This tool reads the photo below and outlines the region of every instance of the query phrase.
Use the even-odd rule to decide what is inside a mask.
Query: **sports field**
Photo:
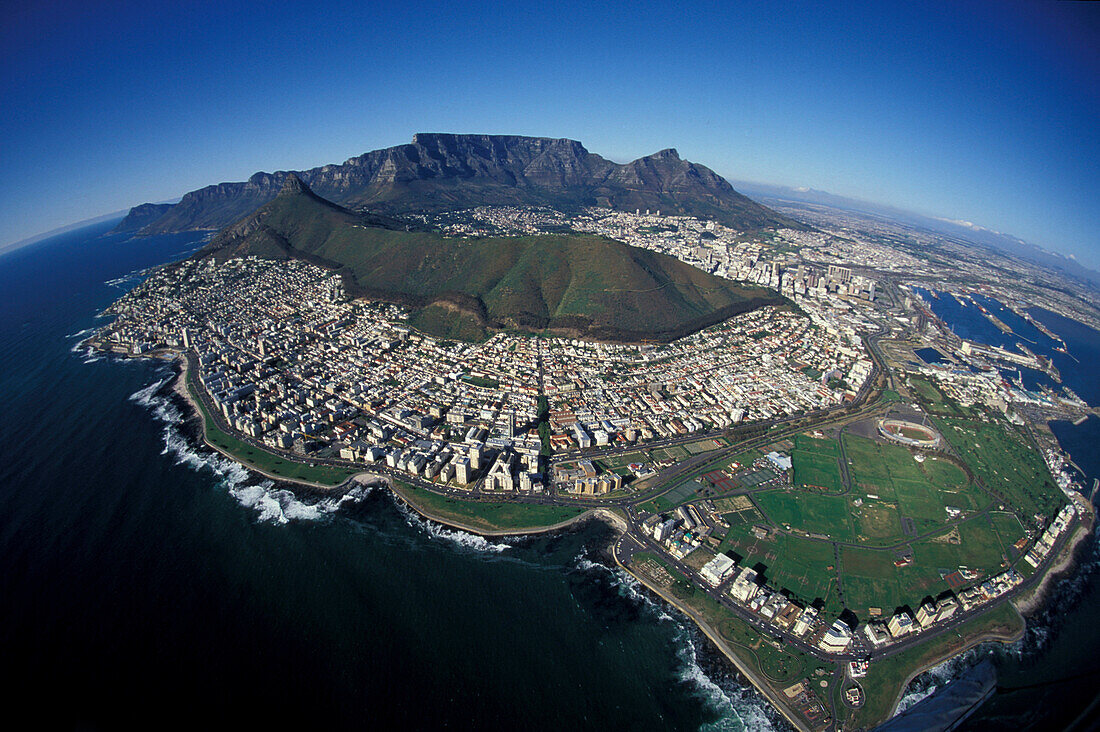
[[[1068,501],[1054,483],[1039,453],[1020,430],[997,418],[986,416],[980,419],[956,418],[936,418],[936,425],[959,456],[1000,502],[1013,509],[1023,520],[1032,522],[1031,516],[1038,514],[1050,518]]]
[[[842,579],[845,603],[859,616],[864,618],[871,607],[877,607],[888,613],[905,604],[913,608],[926,596],[935,596],[945,591],[975,582],[962,580],[957,574],[960,567],[966,567],[986,577],[1002,572],[1003,543],[987,516],[982,514],[936,535],[907,545],[912,551],[912,562],[898,568],[894,563],[902,551],[844,547],[842,551]]]
[[[753,494],[756,502],[773,523],[779,526],[789,526],[793,529],[826,536],[839,541],[855,541],[857,537],[851,521],[848,501],[845,497],[812,493],[794,489],[776,489]]]
[[[825,602],[828,609],[838,614],[843,610],[836,592],[836,575],[833,549],[829,543],[789,535],[773,534],[768,539],[759,539],[752,533],[752,523],[747,522],[733,525],[718,550],[735,556],[742,566],[762,566],[765,583],[774,589],[781,590],[791,599],[807,605],[819,599]]]
[[[795,487],[760,491],[750,494],[763,514],[757,521],[753,511],[731,512],[731,527],[720,548],[738,555],[751,564],[761,563],[770,587],[786,589],[790,595],[811,602],[819,598],[827,603],[842,603],[864,618],[872,607],[891,613],[900,605],[914,606],[925,597],[974,583],[962,579],[958,568],[967,567],[984,577],[1002,572],[1006,554],[1010,562],[1020,554],[1008,548],[1025,533],[1012,511],[990,515],[982,512],[994,505],[992,499],[970,481],[967,471],[944,455],[926,455],[921,463],[907,447],[845,433],[842,446],[836,440],[796,438],[792,451],[797,475],[799,466],[821,472],[830,459],[839,476],[839,460],[847,460],[853,488],[846,494],[822,493]],[[756,538],[751,528],[760,522],[778,529],[765,539]],[[841,543],[838,570],[832,544]],[[908,555],[911,561],[895,565]]]
[[[794,448],[791,455],[793,464],[792,483],[797,486],[821,489],[838,493],[844,490],[839,465],[839,449],[835,440],[827,439],[818,439],[804,435],[797,435],[794,439]]]
[[[991,500],[971,484],[965,470],[943,457],[929,457],[922,463],[916,461],[909,448],[845,434],[843,446],[853,489],[846,495],[800,490],[776,489],[753,494],[760,507],[776,525],[789,525],[792,530],[827,536],[836,541],[888,546],[936,531],[952,519],[988,506]],[[839,444],[834,440],[817,440],[803,436],[795,441],[793,453],[796,477],[801,463],[821,475],[825,464],[832,461],[835,484],[839,486]],[[817,478],[818,484],[829,479]]]
[[[918,463],[908,448],[845,434],[844,439],[845,455],[849,458],[852,487],[853,510],[862,538],[874,540],[899,540],[934,531],[951,518],[947,508],[970,512],[989,506],[991,499],[970,482],[964,469],[942,456],[930,456]],[[892,534],[885,528],[888,524],[883,515],[882,511],[895,511],[897,531]],[[862,498],[863,507],[856,507],[854,503],[856,497]],[[912,526],[905,525],[901,519],[911,520]]]
[[[898,444],[846,434],[840,440],[797,436],[789,447],[794,465],[792,487],[771,488],[715,501],[730,526],[717,550],[731,553],[742,565],[759,566],[768,585],[806,604],[821,600],[827,614],[838,614],[845,606],[864,619],[874,607],[889,615],[899,606],[915,607],[926,597],[970,586],[1015,564],[1021,572],[1021,552],[1012,545],[1027,535],[1020,519],[1035,507],[1059,508],[1063,500],[1049,479],[1041,459],[1019,433],[998,422],[959,418],[937,420],[937,426],[978,477],[1003,489],[1006,498],[995,498],[973,482],[969,470],[944,453],[916,453]],[[698,484],[690,480],[659,500],[674,504],[693,496]],[[842,479],[842,460],[852,481],[846,492]],[[753,528],[761,526],[772,528],[762,539]],[[757,455],[744,455],[744,465]],[[1003,499],[1007,510],[996,510]]]

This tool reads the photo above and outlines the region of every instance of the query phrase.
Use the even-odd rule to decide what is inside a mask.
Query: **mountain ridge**
[[[446,238],[434,231],[412,229],[400,221],[377,215],[361,215],[315,194],[301,178],[290,173],[275,198],[223,230],[194,256],[222,261],[241,256],[303,260],[340,273],[349,295],[398,303],[412,309],[411,325],[438,337],[480,340],[493,330],[512,329],[622,342],[671,341],[757,307],[787,303],[778,293],[717,278],[671,257],[598,236],[573,234],[473,239]]]
[[[389,215],[456,210],[483,205],[543,205],[569,210],[590,206],[604,206],[620,210],[646,209],[710,219],[743,230],[785,226],[797,228],[806,227],[738,193],[726,180],[702,165],[681,159],[674,147],[619,165],[587,150],[580,142],[564,138],[442,133],[416,133],[412,143],[371,151],[345,161],[300,171],[257,172],[246,181],[214,184],[185,194],[179,202],[139,229],[143,235],[202,229],[221,229],[273,199],[289,174],[294,173],[322,197],[353,210],[370,210]]]

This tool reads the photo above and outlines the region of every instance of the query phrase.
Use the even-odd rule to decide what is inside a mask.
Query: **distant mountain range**
[[[874,216],[906,224],[942,235],[958,238],[977,245],[990,247],[1003,253],[1062,273],[1096,288],[1100,288],[1100,272],[1082,265],[1074,259],[1048,250],[1016,237],[963,221],[958,221],[928,216],[890,206],[849,198],[810,188],[797,188],[735,180],[739,189],[761,201],[775,205],[792,204],[808,204]]]
[[[624,164],[616,164],[586,150],[580,141],[520,136],[423,133],[414,135],[412,143],[368,152],[338,165],[327,165],[295,173],[319,195],[344,207],[392,215],[457,210],[478,206],[545,205],[568,211],[587,206],[603,206],[622,211],[650,210],[709,219],[742,230],[776,227],[807,228],[737,192],[727,181],[704,166],[681,159],[673,148]],[[193,230],[223,228],[275,198],[291,171],[255,174],[248,181],[208,186],[186,194],[176,205],[143,204],[133,209],[116,230],[156,234]]]
[[[413,309],[411,325],[438,337],[481,340],[492,330],[549,331],[568,336],[627,342],[674,340],[743,312],[767,305],[782,305],[787,301],[772,290],[746,286],[713,276],[671,257],[594,235],[551,235],[473,239],[448,238],[429,230],[413,230],[402,222],[379,214],[358,214],[315,195],[301,178],[288,173],[276,197],[222,231],[195,256],[225,259],[252,255],[267,258],[304,260],[340,272],[350,295],[399,303]]]

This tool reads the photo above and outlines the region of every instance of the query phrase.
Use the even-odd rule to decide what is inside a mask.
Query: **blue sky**
[[[968,220],[1067,254],[1100,269],[1100,123],[1100,3],[845,3],[731,2],[676,5],[652,3],[369,3],[213,3],[39,2],[7,8],[0,29],[0,163],[0,246],[59,226],[143,202],[169,199],[208,183],[243,179],[257,170],[306,168],[407,141],[418,131],[509,133],[579,138],[589,150],[621,162],[668,147],[731,178],[821,189],[952,219]]]

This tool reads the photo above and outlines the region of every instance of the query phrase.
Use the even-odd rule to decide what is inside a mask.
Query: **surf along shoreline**
[[[454,529],[482,537],[522,536],[546,533],[570,528],[591,520],[602,520],[614,530],[614,537],[608,550],[617,565],[646,588],[692,621],[723,656],[729,660],[743,677],[797,730],[810,730],[809,726],[786,702],[779,691],[752,669],[725,641],[712,625],[698,613],[649,581],[642,573],[634,571],[620,560],[615,550],[619,537],[626,533],[627,525],[622,516],[607,508],[591,508],[573,517],[552,524],[506,529],[488,529],[433,510],[411,498],[409,488],[385,474],[369,471],[353,473],[339,484],[333,485],[272,473],[250,463],[211,441],[208,434],[208,417],[188,387],[190,365],[186,355],[171,349],[138,357],[161,359],[172,363],[177,371],[171,387],[187,404],[200,423],[202,440],[206,446],[248,470],[280,482],[306,487],[321,492],[345,491],[356,485],[387,488],[395,498],[424,519]],[[1055,561],[1045,572],[1039,584],[1025,594],[1013,599],[1012,604],[1024,620],[1041,608],[1050,592],[1053,580],[1071,571],[1080,545],[1092,535],[1094,516],[1090,510],[1086,525],[1080,525],[1064,544]],[[930,669],[984,642],[1013,642],[1019,638],[1019,633],[1011,637],[985,633],[970,639],[965,645],[928,662],[909,674],[897,693],[891,707],[891,717],[913,679]]]
[[[611,525],[619,533],[625,531],[626,523],[622,517],[607,508],[591,508],[576,516],[550,524],[508,529],[491,529],[462,521],[452,516],[445,515],[419,503],[410,496],[410,491],[398,481],[385,474],[368,470],[354,473],[340,483],[333,485],[270,472],[241,458],[232,452],[216,444],[209,438],[207,416],[187,385],[190,367],[188,359],[182,354],[171,351],[164,351],[151,357],[171,361],[177,370],[172,385],[173,390],[185,401],[202,426],[201,434],[203,443],[211,449],[251,471],[276,481],[303,486],[322,492],[344,491],[356,484],[375,487],[382,486],[389,490],[395,498],[426,519],[461,531],[486,537],[513,536],[544,533],[564,529],[592,519],[600,519]]]
[[[185,355],[173,352],[164,352],[151,357],[171,360],[177,371],[172,383],[173,390],[186,402],[201,425],[200,432],[204,445],[249,470],[277,481],[299,485],[326,492],[346,490],[354,484],[386,487],[395,498],[426,520],[468,533],[489,538],[541,534],[570,528],[590,520],[602,520],[615,531],[609,551],[616,564],[645,587],[692,621],[739,672],[795,729],[808,730],[806,724],[784,702],[780,695],[741,659],[724,641],[715,629],[700,615],[648,581],[641,573],[636,573],[620,561],[614,549],[618,539],[627,529],[626,521],[613,511],[605,508],[590,509],[572,518],[549,525],[510,530],[489,530],[442,515],[411,500],[407,491],[389,476],[369,471],[358,472],[335,486],[270,473],[243,461],[231,452],[212,443],[207,434],[207,417],[187,386],[190,365]]]

